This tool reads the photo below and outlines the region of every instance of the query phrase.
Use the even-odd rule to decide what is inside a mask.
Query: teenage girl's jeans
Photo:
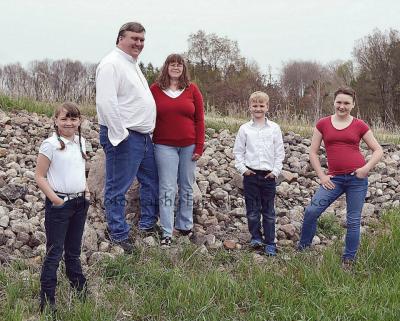
[[[160,210],[160,221],[164,237],[171,237],[174,225],[174,213],[175,197],[177,189],[177,183],[179,188],[179,200],[177,205],[175,227],[181,230],[190,230],[193,226],[193,186],[195,178],[195,174],[196,162],[192,160],[195,145],[183,147],[178,147],[155,144],[155,156],[158,169],[159,180]]]
[[[41,301],[46,300],[50,303],[55,303],[55,291],[57,283],[57,270],[64,250],[64,257],[66,273],[72,287],[81,292],[86,284],[86,280],[82,272],[80,259],[82,238],[84,227],[89,206],[89,201],[82,196],[66,201],[62,206],[53,206],[50,200],[46,198],[45,207],[45,220],[46,244],[46,256],[42,267],[41,278]]]
[[[129,131],[129,137],[116,146],[112,145],[108,138],[108,129],[104,126],[100,126],[100,142],[104,150],[106,157],[106,169],[105,192],[104,202],[107,220],[112,240],[117,241],[127,240],[130,228],[125,219],[125,210],[126,200],[125,195],[136,177],[140,184],[140,195],[141,215],[139,223],[139,229],[149,229],[154,226],[158,218],[158,181],[157,168],[155,162],[153,144],[149,134],[143,134],[133,131]]]
[[[268,245],[275,245],[275,215],[274,202],[276,191],[276,184],[275,179],[265,178],[263,173],[254,175],[244,176],[243,183],[246,208],[249,232],[253,241],[257,241],[264,242]],[[261,214],[262,215],[263,235],[261,231]]]
[[[345,174],[332,177],[331,180],[335,185],[335,189],[331,190],[326,189],[321,186],[313,197],[310,205],[306,208],[304,218],[299,246],[300,249],[310,246],[313,238],[316,232],[318,218],[338,197],[344,193],[346,194],[347,210],[347,230],[345,242],[345,248],[343,258],[354,259],[359,245],[360,235],[361,213],[367,191],[368,183],[368,178],[357,178],[355,174]]]

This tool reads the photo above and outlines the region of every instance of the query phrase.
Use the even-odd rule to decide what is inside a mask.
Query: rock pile
[[[44,196],[34,182],[35,161],[40,143],[52,133],[52,120],[44,116],[25,112],[12,112],[7,114],[0,110],[0,261],[12,256],[28,258],[39,263],[44,254],[45,248],[44,217]],[[191,241],[202,247],[202,251],[224,247],[228,249],[240,249],[249,242],[242,189],[242,178],[234,168],[234,157],[232,151],[235,135],[226,130],[218,131],[208,128],[205,151],[197,166],[195,196],[195,223],[194,234]],[[284,134],[285,153],[284,170],[278,180],[276,204],[277,221],[276,228],[278,246],[293,246],[298,240],[304,208],[310,201],[314,192],[319,185],[316,177],[310,166],[308,156],[310,140],[291,132]],[[84,235],[84,241],[82,259],[84,263],[92,264],[102,258],[120,254],[123,250],[111,244],[106,238],[105,231],[104,211],[101,205],[104,167],[103,151],[99,145],[97,124],[89,120],[85,120],[82,126],[90,160],[87,165],[89,186],[93,194],[93,203],[90,209]],[[383,159],[369,175],[369,190],[363,212],[363,230],[367,229],[375,223],[382,209],[400,206],[400,175],[399,171],[400,145],[385,145]],[[137,186],[133,186],[128,195],[127,218],[134,223],[138,218]],[[345,199],[342,197],[327,210],[345,226]],[[331,243],[335,236],[326,236],[322,230],[313,240],[315,246],[323,246]],[[158,243],[152,236],[144,238],[137,237],[137,241],[153,246]],[[176,242],[187,242],[188,239],[181,237]],[[322,164],[326,166],[326,159],[322,158]],[[367,159],[369,154],[365,152]]]

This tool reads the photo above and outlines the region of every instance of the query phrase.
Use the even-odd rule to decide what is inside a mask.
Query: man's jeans
[[[86,284],[86,280],[83,274],[80,260],[82,237],[88,209],[89,207],[89,201],[82,196],[71,200],[66,201],[62,206],[53,206],[50,200],[46,198],[45,207],[45,217],[46,247],[46,256],[42,267],[41,278],[41,300],[46,300],[50,303],[55,303],[55,290],[57,283],[57,270],[62,256],[63,250],[65,251],[64,258],[66,270],[66,274],[70,282],[71,286],[79,291],[83,290]]]
[[[360,235],[361,213],[367,191],[368,183],[368,178],[359,179],[353,174],[344,174],[332,177],[331,180],[335,185],[335,189],[331,190],[326,189],[321,186],[313,197],[310,205],[306,208],[304,218],[299,246],[300,249],[310,246],[313,238],[316,232],[317,225],[317,221],[320,216],[338,197],[344,193],[346,194],[347,212],[347,230],[345,242],[345,248],[343,258],[354,259],[359,245]]]
[[[195,174],[196,162],[192,160],[195,145],[183,147],[178,147],[155,144],[155,156],[158,169],[159,180],[160,210],[160,221],[163,232],[163,237],[172,237],[174,222],[174,213],[175,197],[178,183],[179,189],[179,199],[176,213],[175,228],[182,230],[190,230],[193,226],[193,186],[195,178]]]
[[[253,241],[261,241],[268,245],[275,245],[275,214],[274,203],[276,191],[276,184],[275,179],[266,178],[261,174],[244,176],[243,182],[249,232]],[[262,215],[263,235],[261,231],[261,214]]]
[[[129,131],[129,137],[116,146],[112,145],[108,138],[108,129],[104,126],[100,126],[100,142],[104,150],[106,157],[106,168],[105,191],[104,202],[109,230],[113,241],[122,241],[128,238],[130,227],[127,223],[125,217],[125,208],[126,202],[125,195],[136,177],[140,184],[140,197],[141,215],[139,223],[139,229],[151,229],[155,224],[158,217],[158,180],[157,169],[154,158],[153,144],[149,134],[143,134],[133,131]]]

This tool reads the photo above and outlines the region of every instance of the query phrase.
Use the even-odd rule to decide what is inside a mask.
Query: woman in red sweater
[[[348,87],[341,87],[334,94],[334,103],[335,113],[318,121],[314,130],[310,150],[310,162],[320,180],[321,186],[312,199],[311,203],[306,209],[298,249],[303,250],[311,245],[316,230],[318,217],[342,194],[346,193],[347,213],[347,229],[344,252],[342,258],[342,268],[348,268],[352,266],[355,260],[360,238],[361,213],[368,187],[368,173],[382,158],[383,152],[381,147],[366,123],[350,115],[350,111],[355,107],[356,94],[354,90]],[[328,171],[326,174],[321,167],[318,154],[322,140],[325,145],[328,163]],[[372,151],[372,157],[366,162],[358,147],[362,139]]]
[[[158,80],[150,87],[156,103],[157,111],[156,125],[153,136],[153,140],[155,144],[155,156],[158,169],[159,181],[160,213],[160,220],[162,232],[161,246],[166,247],[171,246],[174,224],[174,209],[177,184],[179,188],[179,198],[176,211],[175,229],[184,235],[190,234],[193,226],[193,186],[195,179],[196,162],[202,154],[203,150],[205,133],[203,99],[198,87],[190,81],[186,64],[182,56],[178,54],[171,54],[167,58],[162,68]]]

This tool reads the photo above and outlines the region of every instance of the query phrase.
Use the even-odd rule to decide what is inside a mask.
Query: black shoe
[[[191,229],[187,230],[184,230],[175,228],[176,231],[179,232],[180,235],[185,236],[189,236],[189,238],[192,234],[193,236],[193,231]]]
[[[134,246],[130,240],[128,239],[124,239],[126,240],[118,241],[114,241],[113,243],[119,246],[123,249],[125,253],[130,254],[132,254],[134,251]]]
[[[355,260],[354,259],[346,258],[342,258],[341,266],[344,271],[346,272],[350,272],[354,270],[355,262]]]
[[[172,238],[167,236],[161,239],[160,244],[162,248],[169,248],[171,246],[172,242]]]
[[[39,308],[40,308],[40,313],[42,314],[46,312],[47,312],[51,315],[53,320],[56,320],[56,315],[57,311],[56,307],[55,302],[51,302],[46,300],[41,300]]]
[[[84,286],[80,288],[78,288],[74,289],[76,290],[77,297],[82,303],[86,302],[89,293],[88,288],[86,283]]]

